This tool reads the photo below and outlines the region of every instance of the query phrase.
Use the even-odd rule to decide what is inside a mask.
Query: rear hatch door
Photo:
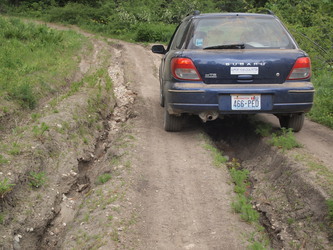
[[[303,51],[295,49],[286,50],[274,49],[254,49],[250,50],[238,49],[229,49],[225,50],[183,50],[182,57],[186,57],[192,59],[201,77],[206,84],[280,84],[285,82],[297,58],[306,56]]]

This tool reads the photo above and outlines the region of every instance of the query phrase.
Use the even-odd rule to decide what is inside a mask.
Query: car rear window
[[[235,44],[244,44],[245,48],[256,49],[270,49],[274,48],[279,49],[295,49],[295,43],[291,40],[290,36],[285,29],[276,19],[268,17],[248,16],[227,16],[225,17],[217,17],[197,19],[193,20],[194,27],[189,35],[189,39],[186,48],[189,49],[202,49],[206,47]]]

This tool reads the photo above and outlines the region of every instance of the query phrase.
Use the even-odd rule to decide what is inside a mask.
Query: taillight
[[[201,81],[202,80],[194,64],[191,59],[187,58],[173,58],[171,62],[171,68],[173,76],[178,79],[183,80]]]
[[[310,78],[311,74],[311,62],[309,57],[301,57],[303,58],[298,58],[293,67],[288,77],[288,80],[295,80],[306,79]]]

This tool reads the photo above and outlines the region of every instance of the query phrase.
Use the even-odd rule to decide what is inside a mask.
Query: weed
[[[41,118],[42,115],[38,113],[33,113],[31,114],[31,118],[33,121],[37,121],[40,117]]]
[[[13,186],[15,186],[15,184],[8,183],[8,178],[3,179],[5,180],[0,181],[0,198],[4,198],[5,195],[12,190]]]
[[[234,184],[235,184],[234,191],[238,194],[236,199],[231,205],[235,212],[240,213],[243,220],[247,222],[258,222],[259,217],[259,213],[253,209],[252,205],[249,200],[245,195],[245,194],[250,183],[248,182],[249,170],[245,169],[241,169],[241,166],[237,159],[233,158],[231,162],[227,163],[229,169],[230,175]]]
[[[83,220],[83,222],[88,222],[90,218],[90,214],[89,213],[85,213]]]
[[[328,217],[331,223],[333,222],[333,199],[330,199],[326,201],[328,209]]]
[[[302,145],[297,142],[293,132],[292,133],[292,129],[289,129],[283,128],[282,127],[280,135],[279,133],[273,133],[272,138],[270,141],[271,144],[278,147],[283,149],[283,151],[285,150],[289,150],[293,148],[298,148]]]
[[[241,219],[242,219],[247,222],[258,222],[259,217],[259,213],[255,210],[253,209],[252,205],[248,200],[243,194],[239,194],[236,200],[237,201],[232,202],[232,207],[235,211],[236,212],[241,214]]]
[[[5,164],[7,164],[9,162],[4,156],[0,154],[0,165]]]
[[[312,109],[309,114],[310,118],[315,121],[325,125],[333,129],[333,112],[332,114],[333,106],[332,96],[333,94],[332,81],[333,77],[332,70],[322,70],[322,72],[318,72],[314,78],[314,83],[316,90],[316,94],[314,98],[314,105]]]
[[[116,230],[117,229],[113,230],[110,234],[112,240],[116,242],[119,242],[120,240],[118,231]]]
[[[287,221],[288,225],[292,225],[295,221],[295,219],[293,218],[288,218]]]
[[[249,173],[249,171],[245,169],[246,170],[238,170],[234,168],[231,168],[230,170],[230,174],[232,179],[235,184],[235,186],[234,191],[239,194],[243,194],[245,193],[248,186],[249,186],[249,182],[247,181]]]
[[[53,30],[43,25],[28,24],[17,19],[0,17],[0,42],[1,46],[0,61],[1,74],[0,83],[0,95],[5,97],[11,102],[20,104],[24,108],[28,108],[32,109],[36,107],[40,98],[60,90],[64,81],[60,81],[72,72],[75,68],[78,62],[72,59],[85,41],[81,36],[71,31],[61,31]]]
[[[119,156],[113,156],[111,160],[110,161],[111,167],[119,165],[121,161],[121,157]]]
[[[111,174],[107,173],[103,174],[98,177],[98,179],[97,183],[103,184],[110,180],[112,178]]]
[[[260,242],[256,241],[254,242],[248,246],[248,249],[253,250],[265,250],[268,248]]]
[[[27,82],[23,82],[22,84],[17,85],[15,89],[12,90],[12,97],[17,100],[18,100],[22,107],[27,107],[31,109],[35,108],[37,104],[37,100],[36,95],[32,86]]]
[[[89,142],[87,138],[85,137],[83,137],[83,142],[84,144],[88,144]]]
[[[226,162],[228,163],[226,164],[229,169],[233,168],[236,169],[241,169],[241,165],[238,160],[237,158],[233,158],[230,162]]]
[[[7,152],[11,155],[19,155],[21,153],[20,148],[20,147],[15,141],[12,145],[12,148]]]
[[[40,127],[38,126],[34,126],[33,128],[33,132],[36,137],[41,137],[45,132],[49,130],[49,126],[44,122],[43,121]]]
[[[213,158],[214,156],[214,165],[217,167],[221,167],[221,165],[225,164],[227,162],[227,158],[221,154],[221,153],[218,149],[213,146],[209,144],[207,144],[203,147],[206,149],[212,152]]]
[[[271,133],[272,127],[271,125],[267,123],[259,122],[256,126],[255,133],[263,137],[268,137]]]
[[[125,162],[125,166],[127,169],[131,168],[131,160],[130,162],[129,160]]]
[[[37,172],[39,173],[34,172],[30,172],[29,175],[29,184],[31,187],[38,188],[45,184],[46,180],[45,173],[43,172]]]
[[[0,213],[0,225],[3,225],[5,220],[5,217],[3,213]]]

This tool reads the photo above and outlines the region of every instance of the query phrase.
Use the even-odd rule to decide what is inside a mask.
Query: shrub
[[[281,148],[284,150],[289,150],[293,148],[298,148],[302,146],[297,142],[293,132],[292,133],[292,129],[281,128],[281,133],[273,133],[272,138],[270,141],[271,144],[279,148]]]
[[[175,28],[173,25],[169,25],[158,23],[157,24],[141,23],[140,25],[139,23],[137,30],[137,34],[135,38],[135,41],[140,42],[158,42],[156,41],[163,42],[168,42],[168,41],[171,37],[173,33]]]
[[[332,89],[333,81],[333,71],[321,71],[316,74],[313,82],[316,90],[313,108],[309,114],[311,119],[327,126],[333,129],[333,87]]]

